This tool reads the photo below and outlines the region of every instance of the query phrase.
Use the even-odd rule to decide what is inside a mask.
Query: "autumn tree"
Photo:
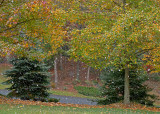
[[[124,104],[130,104],[129,74],[130,70],[136,64],[141,69],[144,64],[148,64],[149,63],[156,66],[158,65],[154,62],[160,59],[159,54],[160,40],[159,36],[160,34],[159,21],[160,15],[159,3],[158,1],[148,0],[149,1],[141,0],[137,1],[131,0],[125,1],[127,0],[115,0],[107,1],[109,0],[101,1],[102,0],[87,1],[83,0],[80,5],[82,6],[77,13],[83,13],[83,22],[85,19],[86,28],[79,30],[74,30],[72,33],[73,37],[71,43],[72,47],[70,51],[71,56],[77,60],[80,60],[96,68],[102,69],[108,66],[113,65],[118,69],[125,69],[124,81],[125,85],[124,94]],[[146,58],[146,56],[152,56],[149,61]]]
[[[1,46],[0,52],[1,56],[5,56],[8,54],[13,54],[21,57],[25,57],[33,59],[42,60],[49,57],[53,55],[55,56],[54,64],[56,70],[56,63],[57,59],[58,49],[63,46],[65,41],[63,39],[67,38],[66,37],[66,29],[65,31],[64,26],[66,23],[65,16],[66,18],[67,14],[64,9],[59,7],[55,1],[51,0],[2,0],[1,4],[0,5],[0,16],[1,14],[0,21],[1,21],[0,26],[0,48]],[[55,69],[55,82],[57,83],[58,76]]]
[[[0,5],[0,16],[1,14],[0,21],[1,21],[0,26],[0,35],[1,39],[0,40],[1,54],[6,55],[4,54],[9,52],[8,51],[11,53],[17,54],[19,56],[26,56],[32,58],[36,58],[41,59],[46,58],[46,57],[57,53],[57,48],[61,47],[63,44],[63,39],[65,36],[65,29],[64,31],[63,26],[65,23],[64,18],[66,14],[63,9],[57,7],[52,0],[43,1],[39,0],[7,0],[3,1],[3,0],[2,1]],[[45,50],[46,46],[46,45],[50,44],[51,45],[51,49],[49,50]]]
[[[2,0],[0,3],[0,16],[1,14],[0,21],[1,21],[0,28],[0,43],[1,51],[0,49],[1,56],[5,56],[8,54],[14,54],[21,57],[26,57],[34,59],[42,60],[53,55],[55,56],[54,64],[55,68],[55,78],[56,76],[55,82],[57,83],[58,76],[56,72],[57,56],[59,52],[58,49],[62,47],[65,43],[66,42],[66,38],[70,37],[70,33],[71,29],[77,27],[78,29],[81,28],[80,24],[76,23],[76,18],[81,15],[79,14],[75,14],[73,10],[69,10],[75,8],[76,10],[77,6],[78,5],[74,5],[78,2],[76,0],[67,2],[64,0],[60,1],[54,0]],[[69,22],[70,23],[68,27],[66,26]],[[69,18],[72,16],[71,20]]]

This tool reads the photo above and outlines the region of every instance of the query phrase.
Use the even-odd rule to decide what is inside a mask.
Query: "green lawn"
[[[46,106],[30,105],[16,105],[0,104],[0,114],[156,114],[155,112],[140,110],[136,110],[122,109],[106,108],[78,108],[70,107],[54,106]]]
[[[103,99],[101,98],[96,97],[81,95],[83,94],[75,93],[73,94],[72,92],[64,91],[54,90],[50,90],[49,92],[55,95],[61,95],[66,96],[79,97],[83,98],[96,99]]]

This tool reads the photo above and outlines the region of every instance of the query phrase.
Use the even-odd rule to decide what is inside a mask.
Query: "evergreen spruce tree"
[[[120,70],[112,70],[106,69],[102,71],[101,75],[102,81],[103,79],[104,84],[101,88],[102,96],[105,96],[105,100],[99,100],[98,103],[100,104],[104,104],[104,105],[118,102],[122,101],[124,97],[124,76],[125,72],[124,70],[118,71]],[[147,79],[147,77],[143,76],[141,71],[131,70],[130,73],[129,82],[130,80],[130,98],[132,102],[136,102],[142,104],[152,106],[154,101],[158,98],[154,95],[149,95],[148,92],[151,91],[151,88],[148,88],[144,83]]]
[[[49,67],[48,67],[43,63],[40,62],[36,60],[30,60],[26,58],[18,58],[20,59],[15,59],[10,62],[13,64],[13,68],[5,73],[6,76],[10,78],[10,79],[3,83],[7,84],[11,84],[11,87],[6,89],[11,90],[11,91],[9,94],[9,96],[14,97],[18,97],[22,99],[27,100],[31,99],[34,100],[38,100],[45,101],[49,94],[47,91],[49,88],[49,79],[50,75],[48,72]]]

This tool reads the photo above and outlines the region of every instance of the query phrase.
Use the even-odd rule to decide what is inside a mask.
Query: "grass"
[[[97,97],[87,96],[77,93],[74,93],[74,94],[71,92],[66,91],[54,90],[50,90],[49,92],[55,95],[60,95],[67,96],[78,97],[82,98],[95,99],[101,99]]]
[[[55,106],[51,106],[35,105],[23,105],[7,104],[0,104],[0,113],[3,114],[156,114],[155,112],[142,110],[138,110],[124,109],[108,108],[85,108],[71,107]]]
[[[1,83],[7,80],[6,76],[5,78],[3,74],[6,70],[10,69],[10,66],[8,65],[3,64],[1,65],[0,66],[0,89],[4,89],[10,87],[10,85],[4,85]]]

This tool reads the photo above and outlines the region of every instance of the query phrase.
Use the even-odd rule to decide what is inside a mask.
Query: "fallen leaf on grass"
[[[46,102],[36,101],[25,100],[15,99],[11,99],[1,96],[0,97],[0,104],[12,104],[10,105],[15,104],[29,105],[33,105],[48,106],[65,106],[69,108],[70,107],[75,107],[74,109],[76,109],[76,107],[80,108],[114,108],[125,109],[140,110],[145,110],[149,111],[160,112],[160,108],[152,107],[147,107],[143,105],[139,104],[133,103],[129,105],[125,105],[122,103],[116,103],[108,105],[84,105],[76,104],[72,104],[58,103],[60,102],[56,103],[50,102],[51,103]]]

